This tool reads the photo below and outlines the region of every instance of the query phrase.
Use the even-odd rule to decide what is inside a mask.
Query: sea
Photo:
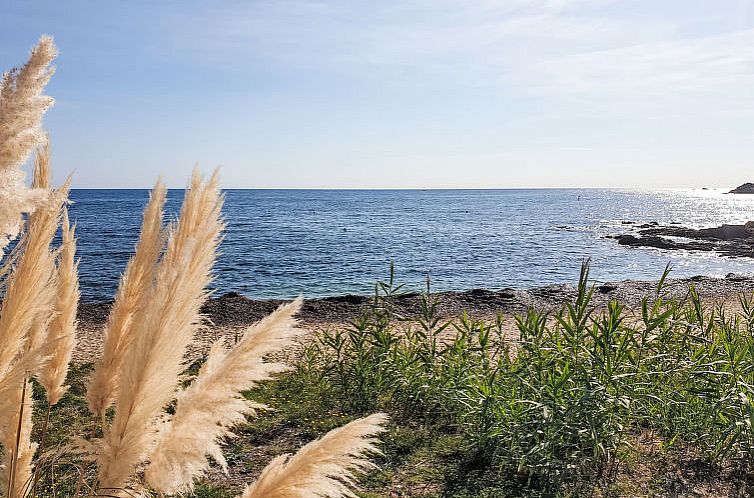
[[[723,277],[730,273],[754,276],[754,259],[725,257],[707,252],[670,251],[620,246],[608,236],[634,232],[636,223],[678,224],[696,228],[754,220],[754,195],[727,195],[724,190],[682,189],[644,190],[595,189],[515,189],[507,190],[227,190],[224,213],[227,225],[212,285],[216,295],[233,291],[255,299],[272,299],[373,293],[376,282],[387,280],[393,263],[396,281],[409,290],[451,290],[521,288],[577,281],[581,262],[590,258],[594,282],[634,279],[658,279],[669,262],[676,278],[702,275]],[[70,216],[77,226],[82,299],[88,302],[110,300],[137,241],[142,212],[148,198],[148,190],[80,189],[71,192]],[[170,190],[166,207],[166,220],[175,220],[184,191]]]

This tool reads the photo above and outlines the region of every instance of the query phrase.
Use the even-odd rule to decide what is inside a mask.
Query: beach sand
[[[505,317],[505,328],[510,338],[517,335],[514,317],[532,307],[546,311],[555,311],[576,296],[576,287],[564,284],[537,287],[526,290],[505,289],[499,290],[476,289],[462,292],[442,292],[432,294],[438,301],[438,313],[443,320],[457,318],[465,312],[472,318],[490,320],[501,314]],[[234,292],[209,300],[202,309],[206,321],[189,353],[189,359],[195,359],[205,353],[211,343],[221,337],[234,338],[241,334],[245,328],[267,315],[285,301],[277,300],[251,300]],[[372,298],[368,296],[345,295],[306,300],[299,316],[303,328],[313,331],[346,327],[353,320],[371,303]],[[754,294],[754,278],[730,276],[726,278],[695,277],[688,279],[669,279],[665,291],[669,296],[684,297],[688,290],[693,283],[706,305],[723,305],[732,310],[737,309],[739,294]],[[92,362],[99,356],[102,346],[102,330],[112,303],[82,303],[79,308],[78,344],[74,354],[74,362],[80,364]],[[654,295],[658,282],[646,281],[623,281],[606,283],[595,287],[593,303],[596,307],[604,306],[610,299],[616,299],[630,308],[637,309],[643,297]],[[416,317],[420,309],[420,294],[414,293],[395,298],[394,302],[397,312],[408,318]]]

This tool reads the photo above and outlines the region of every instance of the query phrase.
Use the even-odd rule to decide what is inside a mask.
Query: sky
[[[220,165],[223,186],[230,188],[503,188],[540,187],[731,187],[754,179],[754,1],[748,0],[394,0],[152,1],[0,0],[0,67],[6,70],[21,63],[41,33],[54,35],[60,50],[56,73],[47,90],[57,101],[46,117],[57,181],[73,172],[74,187],[144,188],[161,174],[170,186],[183,187],[195,163],[208,172]]]

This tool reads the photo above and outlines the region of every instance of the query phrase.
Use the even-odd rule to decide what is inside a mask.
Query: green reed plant
[[[400,288],[392,279],[377,286],[372,305],[347,328],[321,334],[313,350],[321,366],[320,377],[331,396],[346,410],[363,411],[385,408],[399,419],[422,423],[440,431],[462,435],[468,459],[516,485],[550,494],[567,487],[576,490],[613,479],[619,470],[621,455],[631,451],[632,442],[641,431],[652,431],[668,451],[678,447],[714,465],[735,461],[744,468],[754,457],[754,308],[751,298],[741,297],[740,311],[731,312],[722,307],[706,307],[692,284],[684,295],[673,294],[668,286],[669,268],[663,273],[655,290],[633,309],[613,300],[596,307],[587,262],[582,267],[575,297],[553,313],[532,309],[515,318],[519,336],[505,337],[502,318],[482,322],[463,315],[453,322],[440,320],[437,302],[428,289],[421,296],[416,318],[408,319],[396,312],[394,304]]]

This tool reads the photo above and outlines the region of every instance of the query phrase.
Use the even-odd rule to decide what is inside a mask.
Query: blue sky
[[[47,117],[58,180],[73,170],[75,187],[146,187],[161,173],[172,186],[182,186],[195,162],[207,171],[220,164],[224,186],[241,188],[390,187],[732,186],[754,179],[754,3],[749,0],[589,0],[221,1],[0,1],[0,65],[5,69],[21,63],[41,32],[54,35],[61,52],[49,91],[58,101]]]

